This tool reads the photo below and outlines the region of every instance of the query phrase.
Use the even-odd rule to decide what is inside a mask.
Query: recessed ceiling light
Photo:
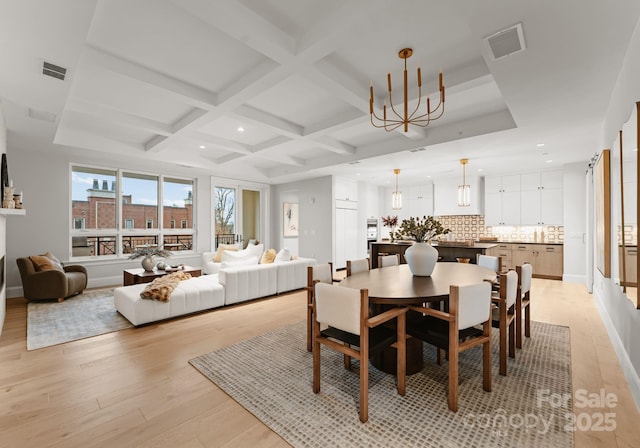
[[[360,173],[356,173],[356,176],[360,176],[362,174]]]
[[[546,160],[546,163],[551,163],[554,161],[552,160]]]
[[[207,147],[204,145],[200,145],[199,147],[200,149],[204,149]]]
[[[634,152],[638,152],[638,148],[636,148],[632,151]]]
[[[542,147],[546,145],[543,143],[539,143],[535,145],[538,147]]]
[[[237,129],[238,132],[243,132],[245,131],[244,127],[240,126],[238,126]]]
[[[388,180],[385,182],[388,184],[391,182]]]
[[[481,168],[480,168],[476,171],[481,172],[484,170]]]

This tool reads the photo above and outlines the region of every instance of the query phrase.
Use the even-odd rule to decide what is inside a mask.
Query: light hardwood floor
[[[0,343],[0,447],[179,447],[287,447],[285,442],[188,364],[189,359],[280,326],[288,325],[306,318],[306,296],[302,291],[197,315],[95,337],[30,352],[26,351],[26,301],[22,299],[7,300],[7,315]],[[611,432],[579,431],[575,434],[575,447],[640,447],[640,418],[593,300],[583,286],[555,281],[534,279],[532,294],[532,318],[539,321],[570,326],[573,387],[597,394],[602,389],[617,395],[618,405],[612,409],[593,409],[592,412],[615,412],[616,430]]]

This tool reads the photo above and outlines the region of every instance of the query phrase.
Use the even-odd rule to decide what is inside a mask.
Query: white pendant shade
[[[392,194],[392,209],[394,210],[398,210],[402,208],[402,194],[398,189],[398,176],[400,172],[400,169],[394,169],[394,173],[396,176],[396,186],[395,190]]]
[[[466,184],[466,164],[468,163],[468,159],[461,159],[460,162],[463,168],[463,176],[462,185],[458,185],[458,198],[457,205],[460,207],[465,207],[470,206],[470,200],[471,196],[470,185]]]

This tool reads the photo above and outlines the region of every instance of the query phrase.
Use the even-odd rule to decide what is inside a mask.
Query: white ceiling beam
[[[281,134],[291,138],[297,138],[302,136],[303,132],[303,128],[300,126],[280,118],[247,105],[243,105],[234,110],[234,112],[244,118],[270,128]]]
[[[356,149],[354,146],[346,144],[328,136],[319,136],[311,140],[323,148],[328,150],[337,154],[355,154]]]
[[[175,133],[179,131],[197,121],[202,119],[207,112],[205,110],[194,108],[184,116],[172,124],[172,133]]]
[[[171,135],[172,130],[170,125],[129,113],[101,104],[88,102],[76,99],[70,99],[66,104],[65,109],[65,113],[77,113],[94,117],[103,121],[110,121],[120,126],[166,136]]]
[[[216,109],[217,97],[215,93],[190,84],[172,77],[118,57],[97,48],[86,45],[83,57],[90,60],[85,63],[95,63],[109,70],[155,87],[173,95],[181,101],[192,106],[207,110],[212,110]]]
[[[229,151],[231,151],[235,153],[249,155],[253,153],[252,148],[248,145],[212,135],[207,133],[201,132],[195,132],[191,134],[191,138],[202,141],[207,145],[212,146]]]
[[[510,112],[506,109],[476,117],[460,122],[433,127],[426,137],[418,141],[411,140],[394,133],[390,138],[374,143],[358,147],[354,155],[344,156],[343,163],[407,151],[419,147],[426,147],[448,142],[506,130],[513,129],[516,125]],[[304,169],[294,169],[282,167],[275,168],[268,170],[268,174],[272,181],[276,181],[280,177],[336,165],[335,156],[328,156],[314,159],[308,162]]]
[[[251,147],[253,154],[269,149],[272,149],[276,147],[281,145],[286,144],[293,140],[285,136],[278,136],[258,144]]]
[[[144,148],[142,145],[129,142],[124,142],[91,132],[82,130],[66,125],[67,126],[59,127],[53,143],[66,146],[75,147],[103,152],[119,155],[130,155],[133,153],[144,153]]]
[[[281,63],[289,59],[295,52],[295,39],[285,33],[241,3],[236,1],[224,0],[172,0],[173,3],[193,16],[257,51],[270,59]]]

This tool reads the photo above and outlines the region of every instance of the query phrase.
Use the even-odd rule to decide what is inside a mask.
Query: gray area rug
[[[85,338],[133,327],[133,325],[116,311],[113,298],[113,289],[107,289],[88,292],[66,299],[61,303],[54,301],[28,302],[27,310],[27,350],[32,350]]]
[[[573,433],[564,429],[569,422],[566,415],[572,411],[571,398],[565,406],[551,407],[548,400],[537,398],[551,394],[572,394],[569,328],[532,321],[532,338],[524,340],[523,349],[517,351],[516,360],[509,360],[507,377],[498,376],[498,330],[494,331],[493,358],[493,391],[489,393],[482,390],[481,349],[472,349],[460,355],[459,412],[451,412],[447,405],[447,363],[439,367],[435,362],[435,349],[425,344],[425,366],[422,372],[408,377],[406,397],[399,396],[396,391],[394,377],[372,368],[370,374],[369,422],[362,424],[358,417],[358,384],[357,362],[351,372],[344,369],[341,354],[322,348],[321,392],[317,395],[312,392],[312,355],[306,351],[305,321],[293,326],[282,328],[191,360],[193,366],[294,447],[447,447],[573,447]]]

